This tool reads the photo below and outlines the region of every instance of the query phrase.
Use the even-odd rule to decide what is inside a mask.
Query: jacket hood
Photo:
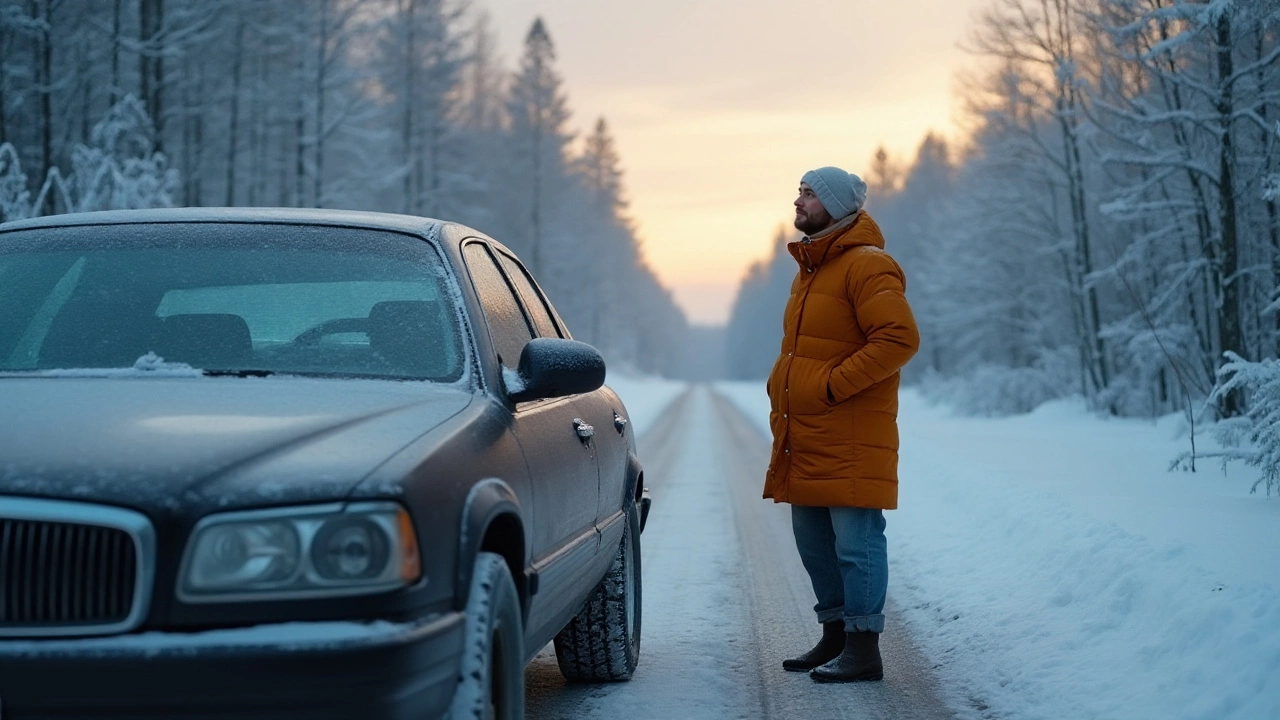
[[[883,250],[886,245],[880,228],[865,210],[860,210],[823,231],[799,241],[788,243],[787,249],[802,269],[815,269],[849,248],[866,245]]]
[[[127,506],[155,516],[182,508],[197,511],[341,500],[381,463],[467,406],[473,395],[461,389],[418,382],[276,378],[10,378],[0,380],[0,494],[67,499]]]

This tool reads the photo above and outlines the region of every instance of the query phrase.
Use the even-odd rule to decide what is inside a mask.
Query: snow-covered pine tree
[[[590,306],[586,340],[603,349],[612,349],[618,328],[631,325],[639,319],[634,316],[639,308],[626,300],[634,296],[629,277],[639,263],[637,243],[629,219],[624,215],[627,204],[624,194],[621,158],[605,119],[601,116],[590,134],[584,138],[583,151],[574,164],[581,184],[589,201],[577,208],[580,220],[576,233],[582,238],[584,264],[595,300]]]
[[[518,70],[510,85],[507,106],[509,121],[509,139],[513,163],[508,172],[516,223],[507,241],[522,254],[534,274],[542,278],[547,261],[545,243],[549,235],[549,211],[556,207],[565,188],[568,145],[575,135],[567,127],[570,116],[568,101],[559,72],[556,68],[554,45],[542,19],[537,18],[528,32]]]
[[[621,213],[627,205],[627,200],[623,197],[621,159],[605,118],[600,117],[592,132],[584,138],[584,148],[578,162],[578,166],[595,205],[607,214],[621,220]]]

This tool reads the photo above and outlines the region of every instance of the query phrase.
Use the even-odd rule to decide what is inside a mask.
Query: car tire
[[[641,628],[641,562],[639,520],[637,508],[632,503],[627,509],[623,535],[610,568],[582,609],[555,638],[554,644],[560,671],[570,681],[597,682],[630,680],[638,663]]]
[[[476,558],[465,614],[464,647],[457,686],[448,716],[449,720],[518,720],[524,717],[523,625],[518,595],[508,567],[501,555],[481,551]]]

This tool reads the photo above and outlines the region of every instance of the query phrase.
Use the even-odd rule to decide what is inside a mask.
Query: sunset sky
[[[956,70],[974,61],[958,47],[970,32],[973,16],[991,0],[812,0],[788,4],[772,0],[485,0],[507,64],[517,63],[524,35],[537,15],[544,19],[553,38],[574,114],[573,127],[586,131],[600,115],[608,120],[622,156],[633,219],[637,222],[645,256],[694,323],[717,324],[726,321],[738,281],[751,263],[768,255],[778,224],[791,222],[791,204],[800,175],[814,167],[833,164],[863,175],[879,143],[900,160],[908,159],[929,129],[957,138],[958,107],[954,92]]]

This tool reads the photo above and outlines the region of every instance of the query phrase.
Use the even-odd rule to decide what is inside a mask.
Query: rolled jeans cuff
[[[883,633],[885,626],[885,614],[870,614],[872,615],[850,616],[844,616],[845,632],[866,632]]]
[[[843,609],[840,607],[833,608],[817,611],[817,619],[820,624],[825,624],[831,622],[842,620],[844,618]]]

